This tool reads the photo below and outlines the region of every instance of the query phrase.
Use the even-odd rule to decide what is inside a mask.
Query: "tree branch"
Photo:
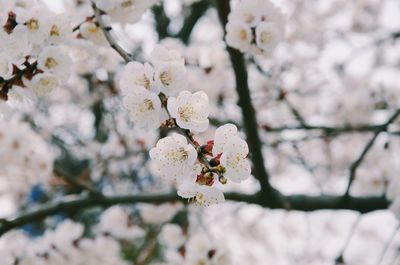
[[[126,61],[124,62],[129,62],[133,60],[132,56],[123,49],[115,40],[111,35],[110,31],[113,29],[109,26],[105,25],[105,24],[101,17],[103,12],[99,9],[98,9],[94,1],[92,1],[92,6],[95,16],[96,20],[99,25],[100,28],[102,29],[105,36],[110,45],[115,51],[119,53],[121,57]]]
[[[193,30],[199,19],[203,16],[210,6],[209,1],[201,1],[196,3],[195,3],[190,6],[190,13],[185,19],[183,26],[175,37],[179,38],[183,42],[188,45],[189,39]]]
[[[235,74],[236,86],[236,90],[238,94],[239,101],[238,103],[242,111],[243,122],[247,137],[247,140],[252,157],[255,177],[259,180],[261,186],[261,190],[271,194],[273,200],[273,193],[278,192],[273,189],[268,180],[269,176],[264,163],[265,161],[262,152],[262,143],[259,136],[258,129],[258,124],[256,118],[256,114],[252,104],[248,82],[248,75],[243,55],[237,50],[227,46],[227,50],[229,54],[232,66]],[[218,14],[225,31],[225,26],[227,23],[227,18],[230,11],[230,5],[228,0],[216,0],[215,4],[217,8]]]
[[[92,196],[88,195],[74,198],[63,198],[66,200],[45,204],[37,208],[31,208],[15,217],[10,219],[4,219],[0,220],[0,236],[9,231],[27,224],[40,221],[50,216],[60,213],[68,213],[76,211],[78,209],[83,209],[97,206],[104,207],[108,207],[119,204],[152,203],[161,203],[183,201],[176,193],[168,193],[164,194],[148,194],[126,195],[104,196]],[[228,193],[224,194],[227,200],[256,204],[273,209],[284,209],[289,210],[312,211],[326,209],[338,210],[341,209],[353,210],[364,213],[387,208],[390,202],[383,197],[350,197],[344,201],[342,196],[315,196],[299,195],[281,196],[279,200],[271,201],[267,195],[261,192],[256,194]]]
[[[357,159],[351,164],[348,184],[344,195],[345,197],[349,196],[350,191],[352,184],[356,177],[356,174],[357,170],[366,156],[369,151],[375,142],[380,133],[386,130],[389,125],[400,115],[400,110],[397,110],[387,121],[387,122],[382,125],[374,134],[373,136],[368,142]]]

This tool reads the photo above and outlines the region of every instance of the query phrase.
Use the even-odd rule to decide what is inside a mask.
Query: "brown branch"
[[[400,114],[400,109],[399,109],[388,119],[386,123],[385,123],[374,133],[373,137],[369,140],[365,146],[357,159],[351,164],[350,168],[349,179],[347,187],[344,195],[345,197],[349,196],[350,191],[352,184],[356,177],[357,170],[363,161],[369,151],[372,147],[380,133],[387,130],[387,128],[390,124],[396,120],[396,119]]]
[[[259,136],[258,127],[259,127],[256,118],[256,114],[252,104],[248,82],[248,75],[243,55],[237,50],[230,47],[227,47],[233,69],[235,74],[236,88],[239,100],[238,103],[242,111],[243,123],[247,136],[247,140],[252,157],[254,170],[254,174],[260,183],[262,192],[263,191],[270,194],[273,201],[274,194],[278,192],[273,189],[268,180],[269,176],[265,166],[265,161],[262,152],[262,143]],[[217,8],[218,14],[225,32],[225,26],[227,23],[227,18],[230,11],[230,5],[228,0],[216,0],[215,5]]]

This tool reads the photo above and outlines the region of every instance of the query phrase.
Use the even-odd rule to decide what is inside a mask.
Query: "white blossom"
[[[221,126],[216,129],[214,138],[213,155],[216,156],[224,152],[225,149],[229,140],[235,137],[237,137],[238,132],[236,126],[232,124],[226,124],[222,126]]]
[[[46,43],[56,45],[60,45],[65,43],[71,39],[72,35],[72,27],[70,19],[64,16],[65,15],[58,14],[60,15],[55,15],[49,18],[49,22],[48,20],[49,25],[46,31],[45,30],[46,36]]]
[[[119,239],[133,240],[137,238],[143,237],[146,233],[141,228],[131,223],[128,213],[120,206],[113,206],[102,213],[100,219],[98,226],[99,231],[104,232],[102,233],[107,233]]]
[[[16,21],[18,24],[14,30],[15,31],[22,31],[27,37],[32,44],[38,45],[42,45],[46,37],[46,32],[49,26],[48,18],[45,14],[46,10],[42,8],[35,8],[28,10],[18,9],[16,16]]]
[[[52,73],[62,80],[67,80],[70,74],[72,62],[68,54],[61,47],[57,46],[49,46],[45,48],[39,55],[38,60],[38,68],[46,72]]]
[[[272,23],[264,22],[261,23],[256,26],[256,42],[259,48],[265,53],[270,54],[281,40],[283,39],[283,34],[282,30]]]
[[[134,89],[138,86],[144,87],[146,89],[157,94],[160,92],[159,87],[155,86],[153,78],[154,74],[154,70],[152,66],[148,63],[143,64],[136,62],[129,62],[125,67],[120,80],[120,86],[124,94],[128,94],[130,90]]]
[[[54,156],[47,145],[42,138],[30,129],[27,124],[17,121],[12,121],[4,120],[0,122],[0,144],[2,147],[0,150],[0,162],[3,166],[0,170],[0,175],[13,176],[10,183],[11,187],[19,191],[24,192],[28,189],[30,185],[47,182],[52,172],[53,166]]]
[[[6,53],[11,62],[17,66],[20,66],[25,61],[25,57],[32,51],[32,47],[24,31],[20,30],[15,30],[10,34],[5,33],[4,31],[0,30],[0,40],[1,38],[0,47],[0,52]]]
[[[243,140],[238,137],[234,137],[228,141],[221,156],[220,161],[221,165],[224,166],[225,170],[224,176],[231,180],[235,182],[240,182],[250,177],[251,173],[251,166],[250,161],[246,158],[249,152],[247,143]]]
[[[162,93],[168,96],[175,96],[181,91],[186,88],[187,82],[187,75],[185,66],[181,63],[177,62],[163,62],[156,66],[154,78],[156,83],[160,89]]]
[[[227,33],[226,38],[227,44],[243,52],[247,52],[254,55],[270,55],[278,44],[284,37],[285,23],[285,18],[281,11],[273,4],[268,0],[250,0],[239,2],[232,10],[228,17],[228,22],[226,26]]]
[[[143,204],[139,205],[140,213],[140,215],[144,222],[148,224],[162,224],[162,223],[170,221],[181,209],[182,211],[183,205],[180,203],[164,203],[159,205],[149,204]]]
[[[150,92],[143,87],[136,86],[131,89],[130,93],[126,94],[123,98],[123,104],[125,108],[129,110],[132,119],[138,127],[143,128],[155,129],[159,127],[161,122],[160,116],[161,114],[161,102],[158,96],[154,93]]]
[[[185,240],[185,238],[181,227],[175,224],[165,224],[162,229],[160,235],[163,242],[167,247],[176,248],[176,249],[180,247],[184,244]]]
[[[91,21],[87,21],[80,25],[80,29],[79,27],[80,32],[84,38],[92,42],[97,45],[104,46],[108,46],[108,43],[106,38],[102,30],[95,22]]]
[[[202,132],[208,129],[209,122],[208,117],[210,108],[208,101],[208,96],[204,92],[200,91],[193,94],[186,90],[181,92],[180,92],[177,98],[171,97],[168,100],[168,109],[172,117],[176,119],[177,124],[182,128],[190,130],[193,132]]]
[[[238,136],[237,127],[232,124],[227,124],[218,128],[215,133],[213,151],[213,155],[216,156],[222,154],[220,158],[220,164],[224,167],[226,171],[223,175],[234,182],[240,182],[248,178],[251,174],[251,166],[250,162],[247,158],[249,151],[247,143]]]
[[[254,37],[250,27],[246,24],[242,22],[232,21],[230,21],[226,26],[227,31],[226,40],[231,46],[236,48],[243,52],[246,52],[250,47],[252,41]]]
[[[150,157],[156,165],[158,172],[161,176],[170,179],[179,181],[186,178],[191,178],[193,175],[193,167],[197,158],[197,152],[193,146],[187,142],[186,138],[182,135],[174,134],[174,135],[163,138],[158,141],[156,146],[150,150]]]
[[[59,80],[55,75],[48,73],[40,73],[42,74],[38,74],[33,77],[30,83],[30,87],[34,92],[37,96],[43,96],[47,95],[53,91],[53,90],[59,86]]]

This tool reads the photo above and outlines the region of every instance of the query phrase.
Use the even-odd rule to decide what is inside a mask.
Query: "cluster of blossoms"
[[[19,100],[26,98],[32,98],[33,95],[42,96],[48,94],[62,82],[66,81],[69,77],[72,62],[63,45],[67,43],[72,36],[72,28],[69,20],[65,16],[53,14],[44,6],[32,1],[4,1],[9,3],[0,10],[1,23],[0,36],[1,40],[0,47],[0,58],[1,98],[6,99],[11,98]]]
[[[7,181],[7,186],[10,187],[19,192],[25,192],[33,185],[40,183],[46,183],[51,175],[53,167],[54,156],[44,140],[30,128],[28,124],[17,121],[10,121],[2,120],[0,123],[0,161],[1,165],[0,172],[0,176],[4,176],[1,181]],[[10,176],[10,180],[6,178]]]
[[[226,27],[226,40],[229,45],[243,52],[247,52],[254,55],[270,55],[279,42],[283,39],[284,36],[286,19],[280,10],[272,3],[268,0],[243,0],[237,4],[229,15]]]
[[[165,257],[167,264],[181,265],[196,264],[225,265],[232,264],[232,261],[230,257],[229,252],[225,250],[223,245],[213,242],[204,231],[194,231],[193,233],[189,233],[176,224],[165,224],[163,227],[160,235],[162,243],[166,246]]]
[[[166,126],[177,127],[183,135],[176,134],[160,139],[155,147],[150,152],[150,156],[154,163],[158,175],[174,182],[178,187],[178,194],[184,198],[194,198],[199,205],[210,205],[223,201],[224,197],[222,192],[214,186],[216,176],[223,185],[229,179],[235,182],[240,182],[248,178],[251,173],[251,165],[247,157],[249,150],[246,142],[239,137],[236,126],[229,124],[222,126],[216,130],[214,140],[202,145],[193,139],[193,133],[200,133],[206,131],[209,126],[209,106],[208,97],[204,92],[200,91],[193,93],[183,89],[187,84],[186,68],[184,61],[178,52],[157,45],[151,56],[151,64],[147,63],[143,64],[136,62],[131,62],[127,64],[120,78],[120,86],[123,97],[123,105],[128,109],[135,124],[140,127],[150,129],[158,128],[163,122]]]

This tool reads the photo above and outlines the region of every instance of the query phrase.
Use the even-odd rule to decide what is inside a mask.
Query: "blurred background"
[[[327,195],[341,195],[346,189],[351,168],[377,130],[400,107],[400,0],[277,0],[273,1],[287,16],[286,37],[270,57],[245,55],[251,93],[263,144],[262,149],[272,185],[284,194]],[[33,104],[28,102],[11,102],[18,111],[17,116],[32,124],[35,131],[49,143],[56,158],[52,180],[34,186],[16,182],[10,175],[0,179],[0,217],[7,218],[42,203],[78,195],[84,192],[59,176],[66,175],[81,181],[90,183],[107,195],[170,191],[170,186],[158,178],[147,153],[166,132],[137,130],[129,118],[129,113],[121,107],[118,82],[123,66],[121,58],[109,47],[94,44],[77,38],[68,48],[73,61],[74,73],[69,80],[46,98]],[[292,264],[301,265],[349,264],[356,265],[400,264],[398,221],[393,211],[379,210],[364,214],[348,210],[321,210],[309,212],[268,209],[257,205],[228,201],[223,204],[206,208],[190,204],[175,205],[173,210],[154,210],[154,215],[176,215],[172,222],[192,231],[204,233],[231,258],[226,264]],[[209,1],[183,0],[163,0],[144,14],[140,21],[134,24],[112,24],[114,34],[120,45],[134,55],[136,60],[146,62],[157,42],[181,52],[186,60],[191,91],[204,90],[211,99],[211,129],[195,137],[205,143],[217,126],[229,122],[240,125],[242,118],[236,95],[234,75],[223,39],[224,33],[215,8]],[[385,196],[399,174],[400,122],[395,120],[377,136],[358,168],[350,194],[356,196]],[[94,13],[86,0],[46,0],[46,4],[53,12],[65,15],[75,26]],[[149,239],[159,240],[160,249],[146,265],[169,259],[162,238],[162,224],[168,220],[158,220],[156,233],[141,212],[143,205],[132,205],[125,208],[142,227]],[[67,217],[91,227],[98,219],[100,209],[69,212]],[[255,178],[240,184],[231,183],[222,187],[226,191],[234,191],[252,194],[260,188]],[[67,216],[52,217],[43,224],[26,226],[25,230],[34,235],[42,234],[46,226],[52,227]],[[230,2],[233,9],[238,2],[234,0]]]

